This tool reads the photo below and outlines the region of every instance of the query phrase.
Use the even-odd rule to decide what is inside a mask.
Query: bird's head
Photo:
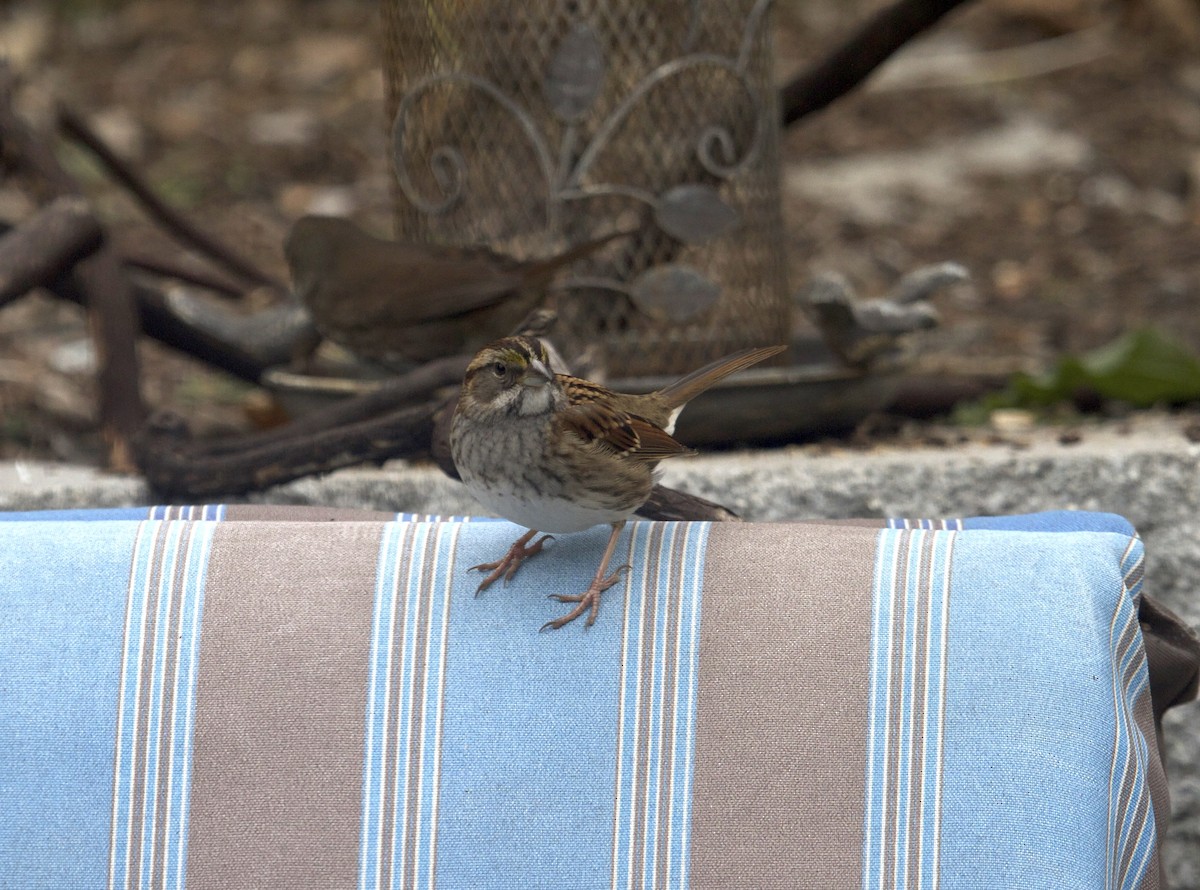
[[[480,350],[469,365],[464,378],[462,401],[476,410],[527,416],[549,413],[566,398],[551,369],[549,356],[543,342],[532,337],[507,337],[492,343]]]

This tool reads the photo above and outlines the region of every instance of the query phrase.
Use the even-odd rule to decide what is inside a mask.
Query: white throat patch
[[[517,406],[519,416],[531,416],[549,413],[552,409],[554,393],[552,384],[538,386],[521,386],[519,393]]]

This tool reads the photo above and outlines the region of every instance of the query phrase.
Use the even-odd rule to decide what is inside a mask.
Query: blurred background
[[[797,292],[814,273],[838,271],[863,295],[883,295],[903,274],[924,264],[952,260],[965,265],[973,280],[937,294],[942,326],[925,334],[913,370],[943,378],[1037,372],[1150,325],[1169,333],[1193,355],[1200,353],[1200,3],[1195,0],[976,0],[911,43],[858,90],[788,129],[782,139],[782,190],[790,289]],[[379,6],[372,0],[262,0],[203,4],[174,0],[0,3],[0,50],[17,74],[14,108],[33,128],[52,132],[56,103],[66,102],[173,206],[286,280],[282,241],[291,224],[306,212],[348,216],[376,234],[391,235],[394,215]],[[0,458],[104,461],[95,408],[95,356],[83,310],[36,292],[0,310]],[[264,392],[146,340],[140,345],[144,392],[151,408],[172,407],[203,437],[268,423],[273,407]],[[779,83],[827,53],[883,3],[864,0],[780,0],[774,7],[775,63]],[[119,243],[169,242],[135,202],[81,150],[60,140],[55,150]],[[6,174],[0,185],[0,220],[18,223],[38,206],[20,175]],[[860,427],[859,436],[941,437],[922,426],[876,418]]]

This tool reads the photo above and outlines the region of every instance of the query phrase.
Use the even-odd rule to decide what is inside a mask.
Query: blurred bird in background
[[[613,232],[544,259],[517,260],[481,247],[456,247],[389,241],[373,236],[346,219],[322,216],[306,216],[297,221],[284,242],[295,294],[310,315],[318,334],[362,358],[391,366],[426,362],[443,356],[474,352],[485,344],[510,333],[547,298],[553,279],[560,271],[616,239],[633,234],[626,230]]]

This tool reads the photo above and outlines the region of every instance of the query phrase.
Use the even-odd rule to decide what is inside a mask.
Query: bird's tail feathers
[[[671,407],[681,407],[694,397],[728,376],[785,351],[786,346],[778,345],[767,347],[746,349],[717,360],[683,377],[660,390],[659,394]]]

